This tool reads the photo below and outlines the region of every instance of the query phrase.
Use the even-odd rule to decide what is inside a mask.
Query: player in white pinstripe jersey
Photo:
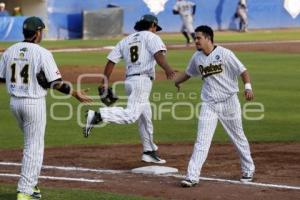
[[[135,25],[136,32],[128,36],[119,42],[107,57],[108,61],[103,74],[109,79],[115,65],[122,57],[125,61],[126,65],[126,72],[125,89],[128,96],[127,108],[125,110],[121,107],[110,107],[100,108],[98,112],[90,110],[88,112],[86,127],[84,129],[84,135],[89,135],[90,131],[94,124],[101,121],[106,122],[111,122],[119,124],[124,124],[133,123],[138,120],[140,135],[143,146],[143,150],[142,161],[158,163],[162,164],[166,162],[165,160],[159,158],[156,153],[158,148],[153,140],[153,135],[152,114],[149,99],[152,87],[152,81],[155,77],[155,64],[158,63],[165,72],[167,78],[171,79],[175,76],[175,72],[168,64],[165,57],[166,48],[159,36],[154,33],[161,30],[156,17],[152,15],[144,15]],[[107,84],[103,82],[100,87],[108,88]]]
[[[173,14],[177,15],[178,13],[180,16],[182,21],[182,25],[181,30],[182,33],[186,39],[187,44],[190,44],[191,42],[189,36],[189,34],[192,38],[194,42],[195,38],[195,35],[193,25],[193,20],[196,10],[196,4],[193,2],[185,0],[177,0],[177,1],[173,7]]]
[[[246,0],[239,0],[237,7],[236,14],[235,12],[235,17],[239,18],[240,22],[239,23],[239,31],[242,32],[246,32],[248,31],[247,27],[248,29],[248,23],[247,8],[247,4]]]
[[[200,173],[202,167],[206,159],[217,124],[219,119],[231,140],[234,144],[240,156],[242,176],[240,180],[244,182],[248,181],[252,181],[255,168],[251,155],[249,144],[245,136],[242,125],[241,113],[241,109],[237,94],[239,90],[237,77],[240,76],[245,85],[245,89],[244,93],[246,100],[252,100],[254,96],[251,86],[249,74],[244,66],[234,54],[233,52],[220,46],[215,46],[213,40],[214,35],[212,29],[207,26],[200,26],[195,29],[196,35],[196,47],[198,51],[193,55],[184,74],[180,75],[175,81],[175,86],[180,90],[180,84],[194,76],[200,76],[204,82],[201,93],[201,98],[203,102],[200,113],[198,127],[197,137],[194,148],[188,167],[186,179],[181,182],[182,186],[189,187],[196,185],[199,181]]]
[[[21,129],[24,134],[24,144],[22,164],[21,175],[18,184],[17,200],[40,199],[41,195],[39,189],[36,187],[42,164],[44,152],[44,138],[46,123],[46,106],[45,97],[48,91],[40,86],[37,80],[36,75],[42,70],[45,74],[47,80],[52,83],[52,87],[63,93],[72,95],[82,102],[88,102],[92,100],[84,94],[84,91],[74,91],[69,84],[63,82],[59,71],[51,53],[37,44],[42,40],[42,32],[45,26],[41,19],[37,17],[29,17],[24,22],[23,27],[24,41],[14,44],[5,51],[1,59],[0,66],[0,76],[1,82],[6,82],[7,90],[11,97],[10,102],[10,106],[13,113],[16,118]]]

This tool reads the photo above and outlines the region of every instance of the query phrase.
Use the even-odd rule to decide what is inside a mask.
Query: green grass
[[[232,42],[253,41],[276,41],[295,40],[299,40],[300,38],[300,29],[292,29],[290,30],[260,30],[252,31],[244,33],[236,32],[220,32],[216,31],[215,34],[215,38],[216,42]],[[180,34],[167,34],[165,35],[161,35],[162,39],[168,44],[180,43],[184,43],[185,41],[184,37]]]
[[[300,96],[299,91],[299,81],[298,76],[300,72],[298,65],[300,62],[300,58],[297,54],[259,53],[244,52],[236,54],[248,68],[252,77],[254,91],[256,96],[255,101],[263,104],[265,111],[263,120],[257,121],[244,120],[245,131],[248,137],[252,141],[260,142],[287,141],[300,141],[300,133],[299,115],[300,109],[299,100]],[[139,143],[138,129],[136,124],[128,125],[117,125],[111,124],[103,128],[95,129],[91,139],[83,139],[81,133],[81,129],[77,124],[77,109],[79,104],[73,99],[70,101],[72,105],[73,116],[71,120],[57,121],[50,117],[50,108],[53,103],[58,102],[69,102],[66,100],[54,100],[49,94],[47,99],[48,109],[48,120],[46,136],[46,146],[57,146],[87,144]],[[186,121],[175,121],[171,116],[169,110],[162,114],[161,120],[157,120],[157,115],[154,116],[155,140],[161,142],[182,142],[186,141],[193,142],[196,135],[197,120],[195,112],[193,119]],[[198,96],[202,82],[200,79],[191,79],[183,85],[182,91],[186,98],[177,97],[175,88],[170,81],[156,81],[153,88],[152,94],[152,102],[158,105],[169,101],[173,103],[186,101],[195,105],[200,101]],[[0,97],[1,125],[0,146],[3,148],[21,148],[22,144],[22,135],[9,109],[9,100],[3,85],[0,88],[1,95]],[[175,66],[178,70],[183,71],[192,51],[181,51],[181,54],[177,56],[176,52],[170,52],[168,56],[171,64]],[[221,126],[219,126],[214,137],[214,142],[227,142],[228,138]],[[180,117],[188,116],[191,112],[188,107],[177,106],[176,109],[176,115]],[[54,110],[55,116],[62,117],[67,117],[68,109],[65,107],[56,107]],[[84,86],[92,89],[91,94],[96,95],[96,84],[89,84]],[[197,97],[192,99],[188,98],[189,93],[195,93]],[[121,85],[118,89],[118,94],[124,93],[124,89]],[[88,109],[88,106],[83,106],[80,115],[83,115],[84,110]],[[172,105],[168,105],[163,108],[171,110]],[[243,106],[245,102],[240,93],[241,102]],[[163,97],[158,101],[157,96],[153,96],[159,94]],[[260,115],[261,113],[251,115],[252,117]],[[167,99],[170,95],[174,97],[170,100]],[[99,106],[92,106],[96,110]],[[83,120],[83,116],[79,118]]]
[[[300,40],[300,29],[291,29],[287,30],[259,30],[251,31],[246,33],[232,32],[221,32],[215,31],[215,37],[217,42],[222,42],[245,41],[267,41]],[[40,44],[47,48],[55,49],[56,48],[74,48],[79,47],[83,48],[88,47],[95,47],[115,45],[123,36],[116,36],[118,37],[107,38],[103,38],[95,40],[84,40],[76,39],[70,40],[48,41],[44,41]],[[172,34],[164,33],[160,35],[166,44],[179,44],[185,42],[184,37],[180,33]],[[6,48],[14,42],[0,42],[0,48]]]
[[[74,189],[59,189],[45,188],[41,188],[42,194],[42,199],[50,200],[60,200],[64,199],[77,200],[87,199],[88,200],[150,200],[154,200],[154,198],[150,198],[140,197],[128,195],[120,195],[109,193],[90,191],[92,190]],[[3,200],[15,200],[16,198],[16,190],[15,186],[9,185],[1,185],[0,183],[0,199]]]
[[[56,40],[42,41],[41,46],[52,49],[61,48],[75,48],[79,47],[83,48],[90,47],[94,47],[109,46],[114,45],[123,37],[119,36],[118,37],[110,38],[105,38],[94,40],[83,40],[79,39],[65,40]],[[13,42],[0,42],[0,48],[6,48],[11,45],[15,43]]]
[[[80,53],[54,53],[54,58],[59,66],[63,67],[68,66],[68,67],[89,66],[104,66],[107,61],[106,57],[108,53],[109,52],[82,52]]]
[[[108,52],[82,52],[78,53],[74,52],[69,52],[71,53],[54,53],[54,58],[56,61],[59,67],[63,67],[94,66],[102,66],[106,65]],[[178,52],[174,50],[170,50],[167,54],[167,57],[172,66],[176,68],[181,68],[185,66],[194,52],[191,50],[183,50],[179,55]],[[121,62],[116,65],[119,66],[124,66],[124,62]]]

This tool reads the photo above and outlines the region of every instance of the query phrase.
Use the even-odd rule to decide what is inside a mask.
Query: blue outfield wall
[[[27,18],[25,17],[0,17],[0,40],[3,41],[18,41],[23,40],[22,26],[24,21]]]
[[[294,20],[283,7],[283,0],[248,0],[248,7],[249,27],[250,29],[271,28],[277,28],[300,27],[300,15]],[[235,28],[239,22],[233,20],[233,16],[236,10],[238,0],[190,0],[196,3],[197,8],[196,9],[195,21],[194,25],[206,24],[211,26],[215,29],[221,28],[226,29]],[[125,9],[124,32],[131,32],[134,22],[142,15],[150,12],[142,0],[115,0],[113,1],[105,1],[108,3],[113,2],[117,5],[119,5]],[[158,14],[159,20],[165,31],[170,32],[179,31],[181,26],[180,16],[172,14],[172,8],[176,1],[177,0],[169,0],[166,4],[164,11]]]
[[[109,4],[117,5],[124,9],[124,25],[123,32],[128,33],[134,32],[133,27],[135,23],[143,14],[150,13],[150,10],[142,0],[47,0],[48,30],[48,38],[55,38],[63,39],[74,38],[82,38],[82,21],[83,23],[82,12],[85,10],[95,11],[105,7]],[[272,28],[277,28],[300,27],[300,15],[294,20],[283,7],[284,0],[248,0],[249,29]],[[195,2],[197,7],[194,25],[197,26],[203,24],[211,25],[214,29],[236,29],[239,23],[233,18],[236,8],[238,0],[190,0]],[[25,19],[21,17],[4,17],[0,22],[0,40],[19,40],[23,39],[21,31],[21,25]],[[165,10],[158,15],[159,22],[165,32],[179,32],[181,25],[180,16],[172,14],[172,8],[177,0],[168,0],[165,6]]]
[[[58,0],[48,0],[48,11],[54,10],[52,12],[48,12],[50,23],[49,32],[50,30],[50,36],[65,38],[81,37],[82,21],[82,16],[81,14],[83,10],[97,10],[105,7],[109,4],[118,5],[124,9],[124,33],[132,33],[134,24],[142,15],[150,12],[150,10],[142,0],[89,0],[85,1],[75,0],[66,0],[62,1]],[[299,15],[296,19],[292,18],[283,7],[283,0],[248,0],[248,5],[249,29],[300,27],[300,19]],[[206,24],[211,26],[215,29],[236,29],[239,23],[233,17],[234,13],[235,13],[238,0],[190,0],[195,2],[197,6],[194,25]],[[168,0],[165,6],[165,10],[158,14],[159,22],[165,32],[179,32],[181,25],[180,16],[172,14],[172,8],[176,1],[177,0]]]

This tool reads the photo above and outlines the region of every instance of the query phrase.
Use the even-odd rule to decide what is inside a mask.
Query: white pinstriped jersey
[[[106,58],[113,62],[117,63],[123,58],[126,64],[126,75],[137,74],[137,73],[142,74],[146,74],[154,78],[155,76],[155,68],[156,62],[154,58],[154,54],[161,50],[166,51],[166,47],[159,36],[149,31],[142,31],[131,34],[119,42],[113,50],[112,50]]]
[[[61,78],[60,73],[52,55],[49,51],[42,47],[37,44],[25,42],[20,42],[13,45],[6,50],[3,55],[0,64],[0,78],[5,78],[8,92],[11,96],[20,97],[35,98],[39,98],[43,97],[47,94],[47,90],[43,89],[38,83],[36,78],[36,74],[42,70],[44,71],[47,79],[50,82],[55,80]]]
[[[190,76],[201,76],[204,81],[201,94],[201,99],[205,102],[219,102],[223,101],[227,99],[231,96],[239,91],[238,84],[238,76],[247,69],[244,66],[234,54],[231,50],[218,46],[207,56],[201,51],[197,51],[192,57],[186,70],[186,74]]]
[[[173,10],[177,11],[182,16],[190,15],[191,17],[193,14],[193,6],[195,6],[195,3],[190,1],[182,0],[178,1],[177,1],[173,8]]]

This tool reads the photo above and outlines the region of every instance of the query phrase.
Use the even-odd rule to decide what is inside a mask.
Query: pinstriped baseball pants
[[[198,122],[198,127],[197,138],[195,143],[194,148],[188,167],[187,174],[186,178],[195,181],[199,181],[201,169],[206,159],[217,124],[218,120],[220,121],[231,140],[235,146],[239,154],[241,165],[241,171],[251,173],[255,171],[255,167],[251,156],[249,144],[243,130],[242,124],[241,113],[241,109],[239,101],[236,94],[223,102],[210,104],[211,103],[206,103],[202,104],[202,105]]]
[[[188,34],[194,33],[193,22],[193,16],[191,15],[184,15],[186,16],[182,16],[182,23],[183,23],[181,28],[181,32],[185,32],[190,33]]]
[[[45,98],[36,99],[22,98],[11,97],[10,106],[13,113],[16,118],[21,129],[24,135],[24,140],[23,157],[22,162],[21,175],[18,184],[17,190],[23,193],[29,194],[33,194],[33,186],[37,185],[42,165],[44,152],[44,139],[46,124],[46,105]]]
[[[149,97],[151,92],[152,86],[152,82],[148,76],[140,75],[142,76],[136,76],[128,77],[125,81],[125,87],[126,93],[128,97],[127,107],[125,109],[121,107],[105,107],[99,109],[103,122],[110,122],[120,124],[128,124],[133,123],[138,120],[138,123],[141,141],[143,145],[143,151],[155,151],[159,148],[155,144],[153,140],[153,132],[152,115],[151,106],[149,101]]]

